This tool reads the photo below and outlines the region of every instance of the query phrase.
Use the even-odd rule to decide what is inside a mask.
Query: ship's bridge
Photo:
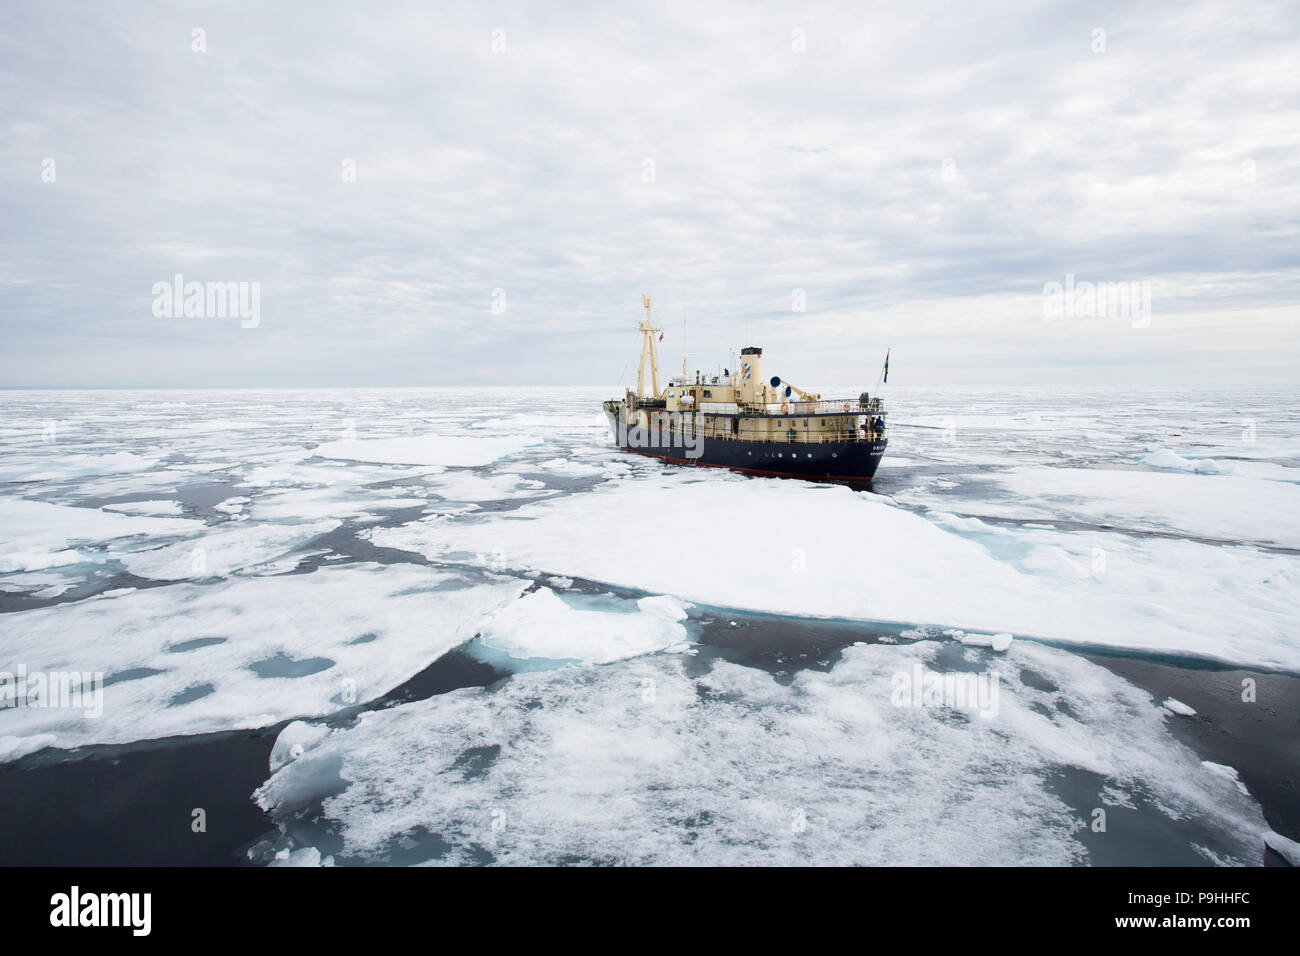
[[[683,375],[670,378],[669,387],[696,386],[704,386],[735,387],[740,384],[736,376],[729,374],[709,374],[697,373],[692,376]]]

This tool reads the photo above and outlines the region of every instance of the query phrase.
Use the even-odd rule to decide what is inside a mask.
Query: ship
[[[853,397],[831,399],[806,391],[776,375],[764,379],[762,347],[743,346],[738,369],[719,369],[716,374],[688,373],[684,358],[682,374],[661,388],[656,336],[662,337],[662,330],[654,326],[651,313],[652,297],[642,296],[646,317],[637,327],[643,338],[636,390],[602,403],[618,448],[678,465],[721,468],[752,475],[870,486],[888,443],[885,406],[880,397],[865,392]],[[652,390],[646,394],[648,368]]]

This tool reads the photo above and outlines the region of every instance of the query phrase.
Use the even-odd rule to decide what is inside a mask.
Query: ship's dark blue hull
[[[749,474],[870,485],[887,445],[887,439],[849,442],[804,443],[764,442],[697,438],[693,447],[685,447],[679,438],[675,444],[655,431],[632,427],[620,436],[616,418],[609,416],[616,441],[624,450],[677,464],[725,468]]]

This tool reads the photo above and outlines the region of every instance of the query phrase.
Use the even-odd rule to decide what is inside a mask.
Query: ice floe
[[[902,503],[928,506],[942,511],[959,510],[969,515],[1024,520],[1067,519],[1137,531],[1151,531],[1296,548],[1300,546],[1300,485],[1290,482],[1260,480],[1232,475],[1212,475],[1119,469],[1016,466],[954,483],[957,488],[972,484],[989,487],[978,494],[953,494],[933,491],[924,486],[894,492],[893,497]]]
[[[540,463],[538,467],[548,471],[572,477],[584,477],[602,474],[605,469],[571,459],[557,458]]]
[[[658,477],[611,480],[584,494],[549,499],[498,515],[422,521],[373,531],[372,542],[440,560],[468,560],[499,569],[531,569],[665,594],[701,604],[804,616],[938,624],[994,634],[1011,633],[1070,642],[1174,652],[1249,664],[1300,669],[1300,615],[1291,596],[1300,582],[1300,563],[1293,557],[1161,539],[1136,542],[1092,535],[1070,536],[1043,529],[1011,531],[965,520],[960,534],[877,496],[799,483],[698,477],[696,473],[666,472]],[[1100,547],[1105,573],[1094,571]]]
[[[435,474],[443,469],[439,466],[415,467],[367,464],[340,460],[298,461],[279,461],[274,464],[258,464],[248,468],[240,483],[242,487],[254,489],[288,489],[297,490],[327,488],[344,489],[400,480],[415,479],[427,474]]]
[[[0,572],[31,571],[74,564],[92,559],[79,549],[102,546],[127,539],[155,541],[192,533],[203,528],[202,523],[192,519],[138,516],[22,499],[0,499]]]
[[[637,611],[600,609],[590,598],[579,596],[566,601],[549,588],[542,587],[491,614],[478,625],[479,637],[483,644],[514,659],[541,659],[587,663],[602,663],[670,648],[686,640],[686,630],[679,622],[687,616],[682,603],[666,597],[647,597],[636,602]]]
[[[59,445],[60,454],[9,454],[0,464],[0,481],[31,482],[53,482],[89,476],[112,475],[151,470],[159,463],[160,458],[125,452],[101,454],[70,453]]]
[[[446,471],[426,480],[426,488],[429,493],[447,501],[475,503],[487,501],[531,497],[545,493],[545,486],[539,481],[524,478],[512,473],[490,474],[478,473],[465,470]]]
[[[303,755],[305,749],[318,743],[328,735],[329,731],[327,727],[302,721],[293,721],[281,730],[273,746],[269,759],[269,769],[273,773],[285,765]]]
[[[1212,459],[1190,459],[1180,456],[1168,449],[1161,449],[1143,457],[1140,462],[1152,468],[1190,472],[1201,474],[1233,474],[1237,467],[1231,462],[1223,462]]]
[[[290,488],[264,492],[249,504],[243,506],[240,515],[263,521],[283,521],[287,522],[333,518],[348,518],[372,520],[376,512],[421,507],[427,503],[427,498],[401,493],[397,488],[340,487],[336,488]]]
[[[338,521],[326,520],[296,524],[228,524],[209,529],[172,544],[146,549],[110,550],[110,555],[137,577],[168,581],[225,577],[242,569],[268,561],[301,547],[338,526]]]
[[[184,583],[6,615],[3,671],[102,673],[104,682],[102,716],[88,719],[81,710],[50,707],[0,708],[0,737],[27,738],[62,747],[121,742],[219,730],[265,726],[287,718],[323,714],[382,695],[466,639],[460,627],[519,595],[528,582],[504,578],[480,579],[414,565],[353,564],[273,577],[244,578],[208,585]]]
[[[1005,652],[1011,645],[1013,641],[1013,635],[1007,633],[991,634],[967,634],[960,632],[959,641],[967,646],[988,647],[997,652]]]
[[[169,516],[179,516],[183,513],[181,503],[171,500],[160,499],[140,501],[125,502],[103,505],[104,510],[132,515]]]
[[[611,389],[507,389],[236,392],[132,393],[5,393],[0,452],[0,588],[9,607],[1,665],[103,671],[108,680],[102,718],[40,708],[0,709],[0,762],[38,749],[249,727],[332,713],[383,694],[462,642],[515,675],[488,691],[464,691],[366,716],[353,731],[300,721],[284,733],[266,793],[332,800],[346,848],[312,837],[290,849],[284,862],[431,857],[419,828],[447,834],[452,860],[659,862],[1073,862],[1098,853],[1083,830],[1092,803],[1066,806],[1059,768],[1103,775],[1096,804],[1151,819],[1153,805],[1213,823],[1211,835],[1179,831],[1208,861],[1252,863],[1253,813],[1234,770],[1198,764],[1169,739],[1183,718],[1112,677],[1035,640],[1213,658],[1241,665],[1300,670],[1300,538],[1295,390],[901,390],[877,496],[665,466],[613,450],[597,404]],[[963,630],[966,646],[946,645],[965,667],[1038,670],[1059,692],[1004,686],[1000,718],[885,709],[889,674],[943,655],[933,644],[851,647],[828,671],[780,679],[708,656],[681,654],[687,600],[740,636],[742,613],[882,620]],[[428,556],[425,565],[354,563],[368,543]],[[120,567],[151,579],[134,590],[108,580]],[[592,595],[602,582],[653,598]],[[356,524],[411,523],[356,534]],[[56,423],[57,442],[43,439],[41,422]]]
[[[1126,834],[1160,826],[1204,846],[1224,862],[1257,864],[1266,827],[1255,802],[1172,737],[1151,698],[1104,669],[1062,651],[1018,643],[997,660],[997,712],[986,718],[944,706],[910,706],[893,692],[899,674],[935,665],[942,646],[925,643],[849,647],[831,671],[800,670],[791,683],[720,658],[640,657],[598,667],[523,673],[489,689],[466,689],[360,716],[356,724],[310,741],[298,758],[282,765],[255,795],[289,834],[319,847],[319,829],[297,835],[301,810],[319,802],[325,827],[340,844],[328,848],[338,862],[559,864],[577,862],[644,865],[899,864],[1054,865],[1125,861]],[[1107,835],[1089,841],[1094,806],[1110,803]],[[1194,862],[1191,850],[1166,862]],[[1128,808],[1105,795],[1127,793]]]
[[[1282,835],[1270,830],[1265,835],[1265,840],[1268,846],[1284,858],[1291,866],[1300,867],[1300,843]]]
[[[488,437],[468,436],[425,435],[407,437],[376,439],[347,439],[326,443],[314,450],[322,457],[355,461],[413,465],[479,466],[488,464],[519,451],[536,441],[532,438],[516,436],[496,436]]]
[[[323,858],[319,850],[313,847],[306,847],[291,851],[287,850],[278,851],[268,865],[275,867],[328,867],[333,866],[333,858],[327,856]]]

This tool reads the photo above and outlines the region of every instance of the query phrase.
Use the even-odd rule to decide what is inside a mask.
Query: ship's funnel
[[[762,349],[757,347],[746,347],[741,350],[741,367],[740,371],[741,395],[741,402],[757,403],[765,401],[765,387],[763,378],[762,359]]]

